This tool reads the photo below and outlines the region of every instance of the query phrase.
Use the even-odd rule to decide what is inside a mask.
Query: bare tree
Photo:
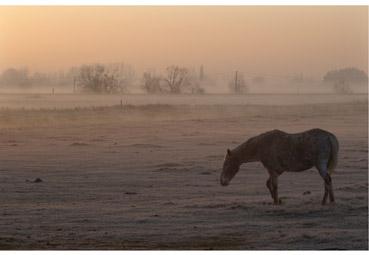
[[[107,72],[111,75],[113,75],[117,83],[118,90],[122,93],[127,91],[128,89],[133,83],[135,79],[135,72],[133,68],[129,65],[122,63],[114,63],[107,65]]]
[[[173,94],[177,94],[182,93],[184,88],[189,85],[188,78],[188,70],[185,68],[180,67],[176,66],[171,66],[167,68],[167,75],[164,79],[164,80],[167,84],[169,89],[169,92]]]
[[[202,84],[206,82],[206,78],[204,74],[203,67],[201,66],[199,74],[197,73],[193,70],[188,72],[187,78],[186,81],[186,91],[192,94],[205,94],[205,90],[202,86]]]
[[[145,91],[150,94],[161,93],[162,93],[162,89],[160,85],[160,78],[149,72],[144,72],[143,77],[143,84],[142,86]]]
[[[80,67],[78,78],[78,85],[82,90],[90,92],[98,93],[102,93],[102,82],[104,71],[104,67],[101,65],[84,65]]]
[[[119,81],[114,73],[109,73],[105,66],[98,64],[94,65],[84,65],[80,67],[79,73],[77,77],[77,85],[84,91],[96,93],[115,93],[119,92],[121,88],[119,82]]]

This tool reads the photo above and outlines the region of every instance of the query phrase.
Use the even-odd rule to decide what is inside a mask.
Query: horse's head
[[[236,174],[238,171],[240,167],[240,164],[238,159],[228,148],[227,151],[224,162],[223,167],[223,169],[220,178],[220,182],[222,186],[227,186],[232,179]]]

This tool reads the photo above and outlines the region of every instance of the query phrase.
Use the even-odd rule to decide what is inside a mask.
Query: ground
[[[254,106],[250,105],[234,106],[133,106],[62,110],[0,110],[0,249],[233,249],[368,249],[368,121],[367,102],[290,106]],[[338,167],[332,177],[336,203],[325,206],[320,205],[323,194],[323,182],[316,169],[298,173],[284,173],[279,180],[279,193],[282,199],[282,205],[274,205],[265,184],[267,172],[259,162],[244,165],[228,187],[223,187],[218,183],[226,148],[233,148],[250,137],[272,129],[279,129],[291,133],[304,131],[311,128],[323,128],[335,134],[340,144]]]

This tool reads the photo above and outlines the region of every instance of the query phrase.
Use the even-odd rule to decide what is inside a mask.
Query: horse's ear
[[[231,152],[230,149],[227,149],[227,155],[230,156],[231,156]]]

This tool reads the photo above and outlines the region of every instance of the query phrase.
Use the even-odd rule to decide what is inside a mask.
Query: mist
[[[210,76],[223,76],[232,75],[236,70],[257,76],[294,76],[303,74],[304,77],[320,80],[328,70],[349,67],[354,67],[367,71],[368,58],[368,7],[336,6],[263,7],[259,6],[218,7],[211,6],[195,7],[75,7],[35,7],[0,7],[0,30],[2,31],[0,49],[0,71],[12,67],[17,68],[26,67],[33,72],[58,72],[81,64],[123,62],[132,66],[139,73],[149,70],[164,71],[169,65],[177,65],[197,69],[202,65]]]
[[[0,250],[314,250],[368,250],[368,8],[360,6],[241,6],[79,7],[75,6],[51,7],[28,6],[10,7],[0,6]]]

